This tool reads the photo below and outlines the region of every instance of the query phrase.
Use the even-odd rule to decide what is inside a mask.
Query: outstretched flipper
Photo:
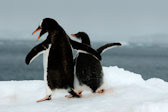
[[[121,46],[123,44],[119,43],[110,43],[106,44],[98,48],[97,51],[99,54],[103,53],[104,51],[109,49],[114,46]]]
[[[33,48],[28,54],[26,57],[25,61],[27,65],[28,64],[32,62],[30,61],[32,61],[38,56],[44,52],[44,51],[48,49],[49,46],[49,42],[50,43],[48,39],[47,39],[41,43]]]
[[[71,44],[74,49],[78,50],[82,50],[94,55],[100,60],[101,60],[101,55],[96,51],[92,48],[84,44],[74,41],[69,38]]]
[[[87,44],[85,45],[91,46],[90,40],[88,35],[84,32],[79,32],[75,34],[71,34],[72,37],[76,37],[77,39],[81,39],[82,43],[83,44]],[[99,54],[100,56],[101,54],[101,53],[113,46],[121,46],[121,43],[108,43],[110,44],[106,44],[97,49],[97,51]]]

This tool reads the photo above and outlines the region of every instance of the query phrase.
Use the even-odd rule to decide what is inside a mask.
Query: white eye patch
[[[43,20],[41,20],[40,25],[41,28],[42,24]]]

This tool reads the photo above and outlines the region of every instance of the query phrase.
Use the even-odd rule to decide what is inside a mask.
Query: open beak
[[[33,33],[34,34],[39,31],[41,30],[41,31],[38,37],[37,36],[37,40],[39,40],[41,36],[45,33],[47,32],[44,30],[39,26]]]
[[[41,30],[40,26],[31,34],[34,34],[39,31]],[[40,38],[40,33],[39,36],[38,35],[37,40],[41,39]]]
[[[72,37],[76,37],[76,35],[75,34],[71,34]]]

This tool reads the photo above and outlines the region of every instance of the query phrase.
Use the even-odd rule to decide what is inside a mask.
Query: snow
[[[0,81],[0,112],[168,112],[168,83],[162,80],[157,78],[153,78],[148,80],[143,80],[141,75],[127,71],[121,68],[116,67],[103,67],[104,72],[105,76],[104,78],[105,88],[105,93],[101,94],[93,94],[89,91],[84,91],[82,98],[76,98],[68,99],[64,97],[68,92],[61,90],[55,90],[52,100],[39,103],[35,101],[45,96],[45,86],[44,81],[39,80],[29,81]]]

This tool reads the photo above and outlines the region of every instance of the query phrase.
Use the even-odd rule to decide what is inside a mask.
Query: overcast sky
[[[42,19],[46,17],[54,18],[65,30],[69,35],[72,33],[76,33],[79,31],[84,31],[88,33],[92,41],[127,41],[133,40],[132,41],[140,40],[149,41],[159,41],[168,42],[168,0],[0,0],[0,38],[8,38],[13,39],[17,38],[24,39],[33,39],[37,37],[37,35],[33,36],[31,34],[36,28],[39,24]]]

